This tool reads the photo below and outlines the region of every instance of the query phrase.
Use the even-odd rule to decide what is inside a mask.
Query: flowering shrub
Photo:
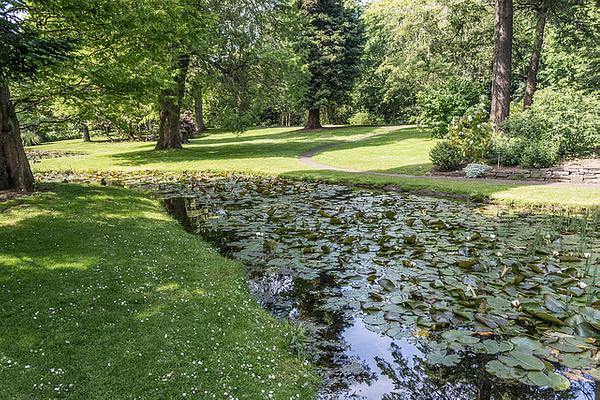
[[[492,141],[492,126],[488,119],[488,114],[484,111],[482,107],[479,107],[461,118],[454,118],[449,128],[447,139],[462,149],[465,159],[465,161],[479,163],[483,162],[487,159],[491,149]]]

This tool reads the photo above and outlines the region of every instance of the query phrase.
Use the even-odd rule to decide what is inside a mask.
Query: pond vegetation
[[[384,394],[390,398],[416,398],[424,391],[444,390],[430,398],[471,398],[469,392],[488,399],[506,393],[512,398],[578,398],[584,392],[593,393],[592,379],[598,378],[600,360],[597,345],[600,327],[598,288],[599,214],[549,215],[477,207],[467,204],[410,195],[351,190],[343,186],[287,182],[271,179],[224,177],[193,182],[185,188],[168,188],[163,192],[169,209],[200,234],[218,244],[225,253],[248,264],[252,292],[278,317],[300,321],[315,363],[322,367],[325,394],[365,395]]]

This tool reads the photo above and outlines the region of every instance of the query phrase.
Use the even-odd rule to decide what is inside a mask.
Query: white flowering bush
[[[470,163],[462,170],[465,172],[465,176],[468,178],[478,178],[482,176],[488,171],[492,169],[490,166],[484,164]]]
[[[492,127],[487,114],[483,106],[479,106],[460,118],[454,118],[449,128],[449,132],[447,139],[451,142],[456,144],[462,148],[466,161],[476,163],[484,162],[488,157],[491,149],[492,141]]]

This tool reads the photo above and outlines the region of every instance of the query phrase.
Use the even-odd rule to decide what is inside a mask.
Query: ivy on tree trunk
[[[26,192],[32,190],[34,179],[30,166],[26,156],[21,138],[18,120],[12,103],[10,99],[10,93],[8,87],[4,85],[0,87],[0,190],[4,190],[8,189]]]

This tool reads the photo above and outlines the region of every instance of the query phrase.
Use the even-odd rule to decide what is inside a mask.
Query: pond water
[[[598,342],[600,338],[599,261],[599,215],[537,215],[412,195],[349,189],[345,186],[291,182],[264,178],[211,177],[180,186],[166,185],[159,190],[167,209],[190,231],[196,232],[219,247],[224,254],[247,264],[250,289],[261,305],[278,317],[296,322],[294,346],[316,365],[323,379],[320,399],[600,399]]]

